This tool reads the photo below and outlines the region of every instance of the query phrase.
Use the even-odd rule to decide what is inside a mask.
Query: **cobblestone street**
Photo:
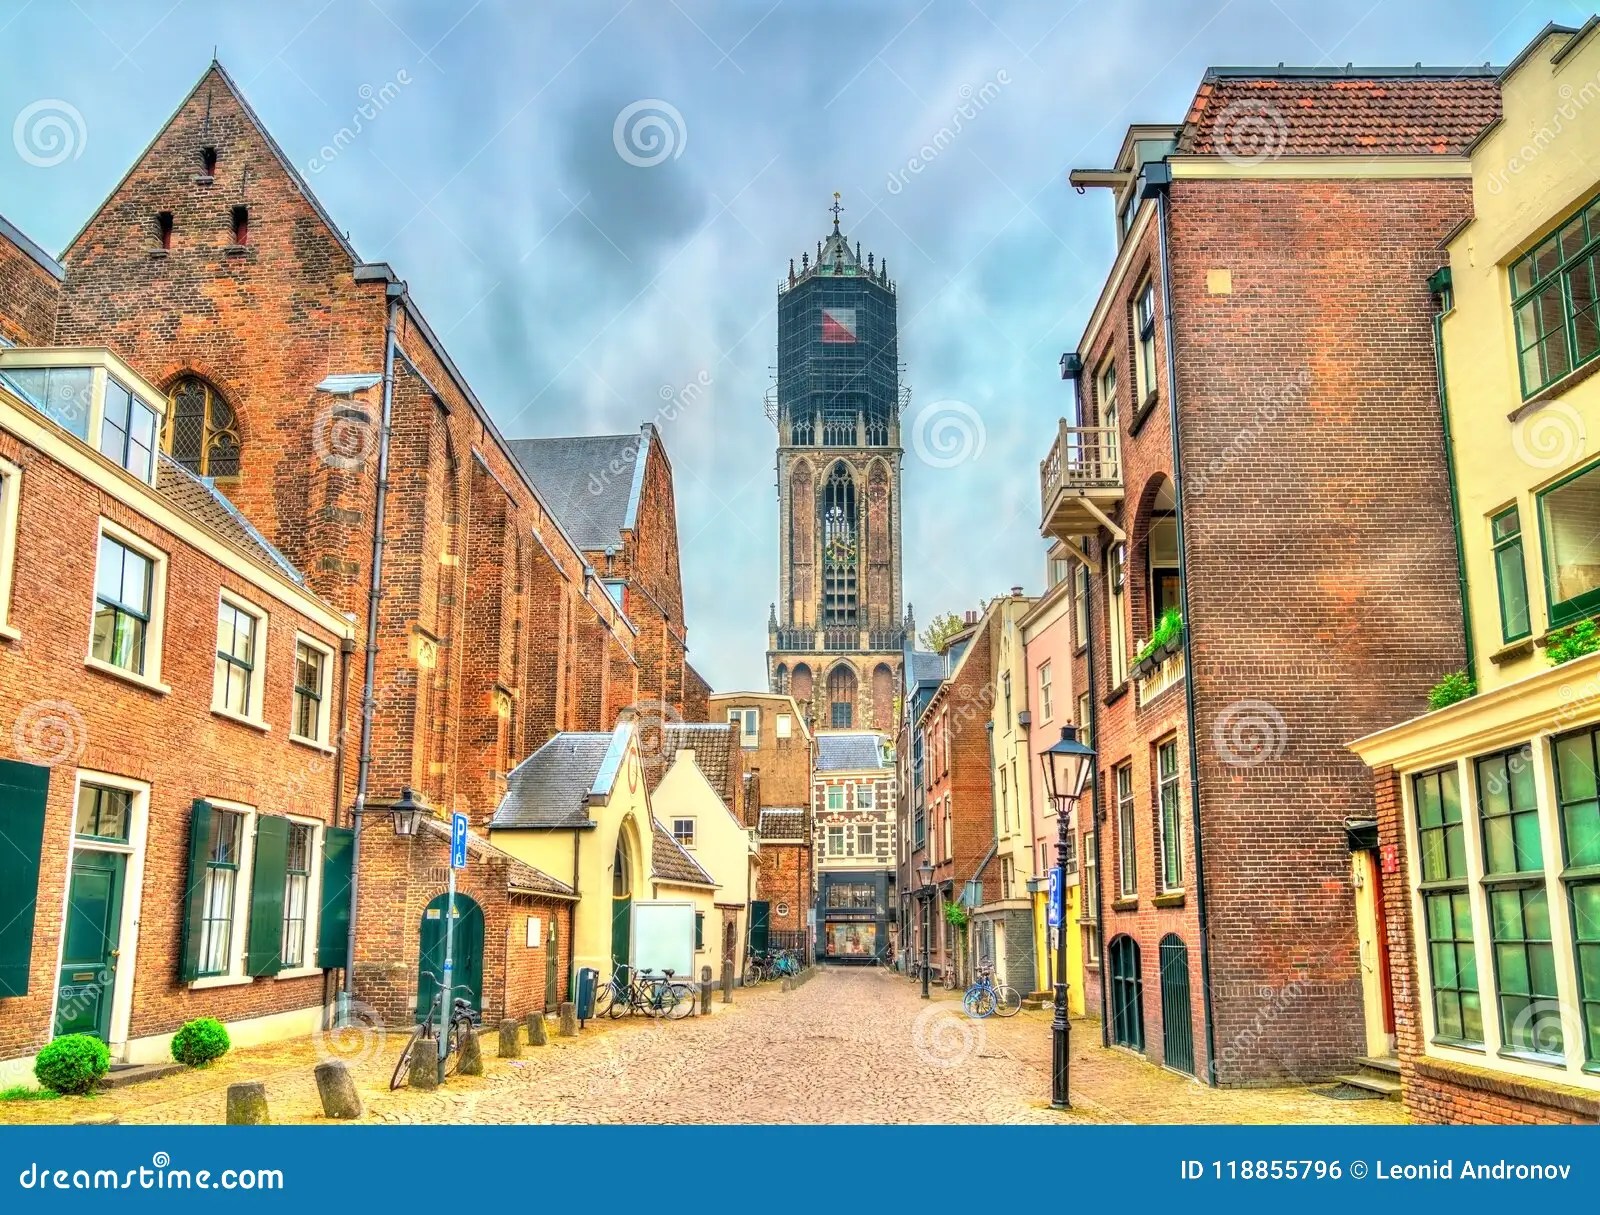
[[[1392,1123],[1404,1120],[1397,1103],[1337,1100],[1307,1089],[1212,1091],[1120,1052],[1103,1050],[1093,1021],[1074,1025],[1073,1114],[1063,1116],[1048,1109],[1049,1014],[1026,1011],[1009,1020],[970,1021],[961,1014],[955,994],[941,991],[925,1006],[912,982],[876,971],[824,970],[792,993],[771,985],[736,992],[734,1004],[708,1018],[668,1023],[639,1020],[591,1023],[576,1040],[553,1038],[546,1048],[525,1048],[519,1061],[493,1058],[493,1034],[485,1035],[486,1073],[482,1078],[456,1077],[439,1093],[390,1092],[386,1084],[400,1045],[398,1034],[316,1038],[232,1053],[215,1066],[83,1099],[0,1104],[0,1122],[119,1121],[126,1123],[221,1122],[227,1084],[264,1079],[274,1121],[322,1121],[310,1071],[320,1059],[336,1055],[351,1063],[371,1121],[516,1123],[767,1122],[790,1123],[1046,1123],[1063,1121],[1241,1123]]]

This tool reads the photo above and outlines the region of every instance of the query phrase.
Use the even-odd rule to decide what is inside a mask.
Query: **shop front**
[[[891,949],[887,872],[858,872],[822,875],[819,880],[817,918],[821,925],[820,954],[823,960],[860,964],[874,963]]]

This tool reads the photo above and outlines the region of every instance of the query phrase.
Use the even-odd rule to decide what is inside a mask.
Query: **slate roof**
[[[512,891],[548,894],[573,898],[576,893],[572,887],[498,848],[474,833],[468,832],[468,851],[475,858],[505,865],[507,889]],[[421,824],[429,833],[447,841],[452,837],[449,825],[439,818],[424,817]]]
[[[917,650],[911,653],[912,684],[937,683],[947,675],[944,656],[935,652]]]
[[[167,455],[161,454],[157,466],[156,489],[184,513],[194,518],[235,546],[245,551],[295,584],[304,585],[304,578],[297,568],[246,520],[242,513],[218,490],[210,479],[196,476]]]
[[[713,886],[717,885],[713,879],[658,821],[652,820],[654,841],[653,854],[653,877],[664,881],[682,884]]]
[[[1210,68],[1195,95],[1178,141],[1179,154],[1257,157],[1353,155],[1459,155],[1500,112],[1500,87],[1492,68],[1435,69],[1286,69]]]
[[[653,795],[680,750],[693,749],[695,764],[731,811],[736,809],[739,766],[734,757],[736,752],[735,727],[728,723],[695,723],[673,722],[662,728],[659,744],[652,751],[649,726],[641,729],[641,757],[647,785]]]
[[[767,807],[760,811],[758,821],[758,836],[764,841],[785,841],[806,842],[809,837],[806,827],[806,811],[804,807]]]
[[[817,745],[816,771],[854,771],[889,767],[883,758],[881,737],[872,733],[835,733],[819,732],[816,737]]]
[[[591,821],[586,799],[612,743],[611,733],[569,732],[556,735],[509,773],[507,791],[489,825],[496,829],[540,829],[586,827]]]
[[[649,440],[647,431],[617,435],[514,439],[508,442],[513,454],[579,548],[590,551],[620,544],[622,528],[632,526]]]

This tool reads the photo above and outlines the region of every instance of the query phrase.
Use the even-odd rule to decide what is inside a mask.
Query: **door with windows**
[[[110,1044],[116,1036],[113,1020],[118,983],[124,973],[131,977],[131,967],[124,969],[122,955],[128,881],[134,813],[134,792],[84,781],[78,791],[58,976],[54,1034],[86,1033]]]
[[[1118,935],[1107,946],[1111,972],[1111,1036],[1113,1043],[1140,1052],[1144,1050],[1141,959],[1139,944],[1127,935]]]

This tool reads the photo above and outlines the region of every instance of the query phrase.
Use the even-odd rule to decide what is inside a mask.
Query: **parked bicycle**
[[[966,991],[963,998],[963,1007],[969,1017],[984,1018],[994,1014],[1004,1017],[1013,1016],[1021,1008],[1021,994],[1008,985],[994,983],[992,969],[984,968],[970,987]]]
[[[605,1011],[613,1020],[635,1013],[658,1018],[681,1019],[693,1014],[695,1001],[694,988],[690,983],[675,979],[675,970],[665,968],[658,977],[651,968],[638,969],[620,965],[612,978],[612,994]]]
[[[742,978],[743,986],[754,986],[769,979],[798,975],[801,969],[800,960],[794,952],[786,949],[764,953],[752,953],[748,956]]]
[[[397,1090],[408,1082],[412,1057],[419,1044],[424,1043],[434,1058],[438,1053],[438,1035],[435,1026],[441,1023],[441,1010],[444,993],[438,986],[438,975],[423,970],[420,976],[434,980],[436,990],[425,1018],[413,1030],[401,1054],[391,1078],[391,1090]],[[453,1000],[445,1046],[446,1074],[454,1074],[459,1065],[461,1048],[466,1037],[480,1022],[480,1015],[467,1000],[458,996]],[[470,990],[469,985],[456,985],[454,991]]]

